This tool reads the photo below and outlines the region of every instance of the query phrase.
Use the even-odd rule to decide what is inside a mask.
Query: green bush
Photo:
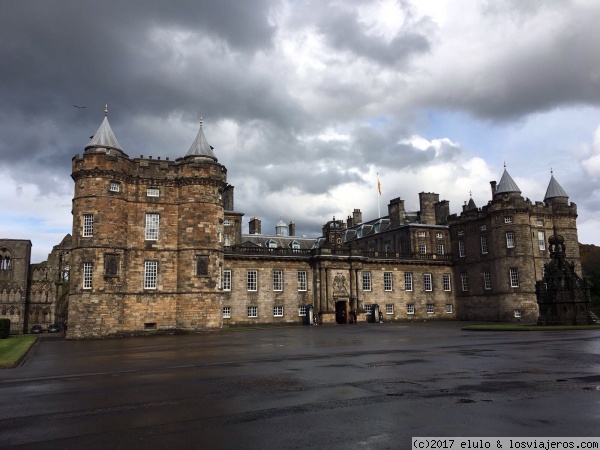
[[[10,333],[10,319],[4,318],[0,318],[0,339],[4,339],[9,337]]]

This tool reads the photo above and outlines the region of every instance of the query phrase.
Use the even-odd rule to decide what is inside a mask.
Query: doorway
[[[336,322],[338,324],[347,324],[348,322],[348,301],[346,300],[340,300],[335,302]]]

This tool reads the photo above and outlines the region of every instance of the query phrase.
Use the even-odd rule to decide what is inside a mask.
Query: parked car
[[[34,325],[33,327],[32,325],[31,332],[33,334],[40,334],[44,331],[41,325]]]
[[[58,324],[54,323],[48,326],[48,333],[56,333],[60,332],[60,327]]]

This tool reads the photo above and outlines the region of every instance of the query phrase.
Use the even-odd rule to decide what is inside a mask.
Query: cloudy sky
[[[235,209],[245,213],[245,231],[250,216],[260,216],[264,233],[272,233],[278,220],[295,221],[298,234],[318,236],[326,220],[346,217],[355,208],[361,208],[364,220],[378,216],[377,172],[381,181],[380,213],[386,214],[389,199],[402,197],[408,210],[418,210],[418,192],[436,192],[450,203],[451,213],[458,213],[470,194],[479,207],[491,200],[490,181],[501,178],[504,163],[526,198],[543,200],[551,172],[577,205],[580,242],[600,245],[600,3],[596,0],[507,0],[501,1],[385,0],[381,1],[321,0],[153,0],[110,1],[84,0],[23,0],[4,2],[0,19],[0,166],[1,238],[31,239],[34,262],[41,262],[71,228],[71,158],[81,152],[102,121],[105,103],[109,108],[109,121],[120,144],[129,156],[182,157],[194,141],[202,115],[205,134],[220,162],[228,168],[228,182],[236,187]]]

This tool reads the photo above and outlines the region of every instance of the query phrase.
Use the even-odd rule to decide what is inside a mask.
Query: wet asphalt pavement
[[[83,449],[215,448],[260,449],[326,448],[331,449],[410,449],[411,436],[600,436],[600,331],[462,332],[460,322],[443,323],[332,325],[229,331],[205,334],[85,341],[70,341],[44,335],[19,368],[0,371],[0,448]]]

